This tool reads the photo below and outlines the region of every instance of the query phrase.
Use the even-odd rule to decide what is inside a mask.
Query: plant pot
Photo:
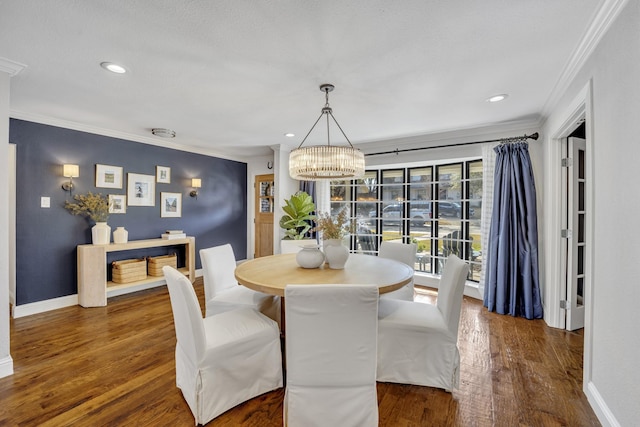
[[[111,227],[105,222],[97,222],[92,228],[92,244],[97,245],[106,245],[110,243],[111,237]]]

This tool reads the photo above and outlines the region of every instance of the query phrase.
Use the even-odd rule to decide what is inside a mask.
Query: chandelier
[[[319,89],[325,93],[325,105],[322,109],[320,115],[298,147],[291,151],[289,158],[289,171],[292,178],[302,180],[337,179],[356,178],[363,176],[365,167],[364,154],[353,146],[333,115],[329,104],[328,95],[335,87],[331,84],[322,84]],[[303,147],[302,146],[323,115],[326,116],[327,128],[327,145],[323,145]],[[349,146],[339,146],[331,145],[329,131],[329,116],[334,121],[338,128],[349,144]]]

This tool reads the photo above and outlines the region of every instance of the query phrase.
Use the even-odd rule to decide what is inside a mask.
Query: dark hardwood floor
[[[107,307],[86,309],[76,306],[11,320],[11,353],[14,360],[14,375],[0,379],[0,426],[194,426],[194,420],[175,383],[174,351],[175,336],[169,298],[166,286],[110,299]],[[383,383],[378,384],[380,426],[595,426],[599,424],[582,391],[582,334],[547,328],[542,320],[531,321],[487,312],[479,301],[465,297],[460,326],[461,378],[460,387],[451,394],[433,388]],[[283,389],[279,389],[239,405],[211,422],[207,426],[282,426]],[[421,290],[419,300],[434,302],[435,293]],[[195,286],[202,304],[203,290],[200,278]]]

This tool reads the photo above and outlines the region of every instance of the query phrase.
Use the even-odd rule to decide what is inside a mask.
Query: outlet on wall
[[[41,197],[41,208],[50,208],[50,197]]]

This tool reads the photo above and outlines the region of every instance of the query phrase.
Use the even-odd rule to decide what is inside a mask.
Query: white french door
[[[567,152],[570,159],[569,165],[566,169],[566,216],[566,259],[566,330],[576,330],[584,327],[585,309],[585,295],[586,225],[586,141],[580,138],[570,137],[567,141]]]

